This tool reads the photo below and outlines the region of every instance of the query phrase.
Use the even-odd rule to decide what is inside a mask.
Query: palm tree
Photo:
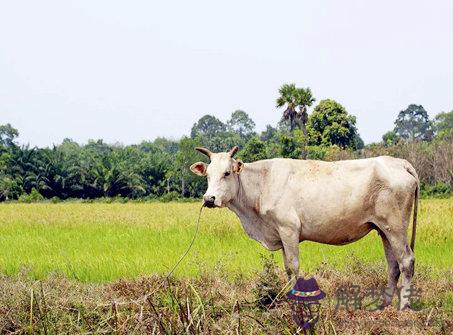
[[[289,120],[291,133],[293,131],[297,123],[302,130],[304,135],[304,141],[302,153],[303,158],[305,159],[307,155],[305,148],[307,141],[307,133],[306,124],[308,120],[308,116],[307,109],[312,105],[315,100],[312,95],[310,88],[297,88],[295,84],[284,84],[279,90],[279,96],[277,100],[277,108],[280,108],[286,105],[286,109],[283,113],[283,117],[285,120]]]
[[[291,133],[294,130],[296,121],[297,113],[296,108],[298,105],[298,91],[294,83],[290,84],[285,84],[280,87],[279,91],[279,95],[281,95],[277,98],[276,105],[278,109],[286,105],[286,109],[283,113],[283,117],[285,120],[289,120],[290,125],[290,129]]]
[[[307,157],[307,151],[305,150],[308,140],[308,135],[307,131],[306,124],[308,120],[308,116],[307,109],[312,105],[315,100],[312,95],[310,88],[297,88],[297,104],[299,108],[299,111],[297,115],[297,119],[301,122],[300,123],[304,136],[304,141],[302,153],[302,156],[305,160]]]

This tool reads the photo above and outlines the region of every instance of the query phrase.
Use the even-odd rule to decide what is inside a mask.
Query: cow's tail
[[[412,233],[410,246],[413,252],[414,251],[416,234],[417,214],[418,210],[419,190],[419,186],[418,182],[415,190],[414,203],[413,221],[412,232]]]
[[[412,232],[410,246],[413,252],[414,251],[416,234],[416,228],[417,220],[418,206],[419,196],[420,184],[418,176],[415,170],[411,164],[407,162],[406,169],[416,180],[416,185],[414,199],[413,219]]]

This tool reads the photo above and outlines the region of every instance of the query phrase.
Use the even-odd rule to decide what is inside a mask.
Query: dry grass
[[[122,280],[107,284],[87,284],[57,276],[52,276],[43,281],[36,281],[23,274],[13,278],[6,277],[0,278],[0,332],[7,334],[43,333],[52,334],[62,333],[71,334],[81,333],[88,334],[184,334],[293,334],[297,332],[288,302],[283,298],[277,300],[271,308],[261,294],[284,287],[285,277],[279,266],[267,259],[263,270],[250,279],[239,276],[232,280],[220,270],[203,274],[198,278],[172,279],[168,282],[157,276],[140,278],[132,280]],[[364,309],[350,312],[336,308],[335,290],[342,285],[359,284],[364,289],[385,284],[385,275],[380,266],[364,267],[360,261],[351,257],[349,264],[351,271],[347,276],[326,265],[319,268],[316,277],[321,287],[328,295],[322,302],[321,317],[315,328],[315,334],[450,334],[453,330],[452,292],[453,288],[451,273],[446,273],[442,279],[432,279],[425,273],[418,273],[415,277],[415,286],[422,289],[421,310],[399,312],[393,306],[381,311],[368,311]]]

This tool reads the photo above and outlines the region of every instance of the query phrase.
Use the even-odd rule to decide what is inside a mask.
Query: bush
[[[34,188],[33,187],[30,193],[31,194],[23,194],[18,198],[19,202],[27,203],[38,202],[44,200],[44,197]]]
[[[176,192],[173,191],[171,192],[166,193],[159,198],[160,201],[163,202],[168,202],[178,200],[180,199],[180,194]]]
[[[430,185],[422,184],[421,186],[421,190],[420,192],[422,197],[439,197],[443,198],[444,197],[446,198],[453,194],[451,185],[443,182],[437,181],[434,185]]]
[[[53,197],[49,200],[53,203],[60,203],[61,201],[61,199],[55,196]]]
[[[308,146],[306,147],[308,155],[307,156],[308,159],[317,160],[324,160],[328,150],[326,147],[320,146]]]

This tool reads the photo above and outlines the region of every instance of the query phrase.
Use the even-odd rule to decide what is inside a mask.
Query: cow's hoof
[[[379,310],[383,310],[392,305],[390,304],[392,303],[384,303],[379,306]]]
[[[400,311],[408,311],[412,310],[412,309],[409,304],[405,304],[400,307]]]

